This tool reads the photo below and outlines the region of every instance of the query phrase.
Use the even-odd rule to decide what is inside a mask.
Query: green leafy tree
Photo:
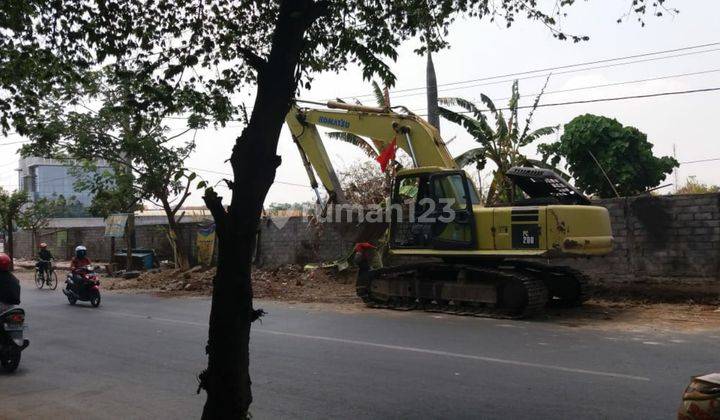
[[[79,200],[74,195],[66,198],[63,194],[57,195],[53,194],[52,199],[54,211],[53,213],[53,217],[61,218],[76,217],[86,217],[88,214],[87,210]]]
[[[30,255],[34,255],[37,248],[37,239],[39,230],[46,227],[49,223],[50,219],[55,215],[59,204],[57,200],[51,200],[47,198],[39,198],[23,206],[17,217],[17,226],[22,229],[30,231],[31,235],[30,248]]]
[[[217,273],[214,282],[207,350],[209,367],[200,375],[200,387],[208,393],[202,418],[246,418],[252,399],[249,372],[249,342],[251,323],[263,314],[253,306],[250,276],[255,237],[264,201],[281,160],[276,151],[285,116],[300,88],[309,88],[313,75],[326,71],[341,71],[350,63],[358,63],[366,79],[376,75],[390,86],[396,79],[386,61],[397,59],[397,47],[408,38],[419,37],[420,54],[446,47],[449,27],[456,17],[503,19],[509,24],[522,17],[543,23],[557,38],[578,41],[586,38],[561,32],[557,21],[575,0],[562,0],[545,13],[536,0],[470,1],[443,0],[431,2],[415,0],[303,0],[251,1],[209,0],[132,2],[124,0],[70,0],[54,2],[10,0],[0,4],[0,30],[13,26],[13,31],[3,31],[0,58],[17,49],[30,53],[30,58],[15,54],[3,65],[26,70],[2,83],[2,93],[11,96],[0,116],[11,121],[20,134],[26,130],[24,120],[35,113],[40,88],[61,96],[72,97],[76,85],[87,83],[86,72],[97,64],[114,63],[114,73],[124,75],[128,65],[135,69],[128,75],[141,81],[127,104],[131,110],[165,118],[169,104],[186,97],[197,98],[196,106],[212,108],[214,120],[227,120],[227,100],[244,85],[253,85],[255,94],[252,112],[229,157],[234,179],[226,181],[232,193],[228,207],[213,188],[205,189],[204,199],[215,220],[219,245]],[[645,3],[664,9],[665,0],[630,0],[636,13],[645,14]],[[42,53],[51,57],[51,66],[36,77],[32,73]],[[206,72],[195,72],[195,67],[205,67]]]
[[[127,213],[143,210],[141,194],[134,187],[134,175],[121,165],[111,164],[112,170],[98,170],[97,166],[93,169],[78,171],[77,180],[74,186],[78,191],[89,191],[93,197],[90,205],[87,210],[92,216],[105,218],[114,213]]]
[[[92,200],[86,211],[92,216],[104,218],[114,213],[126,213],[141,210],[143,197],[134,186],[134,175],[126,163],[120,164],[104,161],[102,166],[98,166],[98,161],[81,159],[68,171],[76,178],[73,186],[76,191],[86,191],[92,195]]]
[[[185,168],[184,161],[196,148],[194,137],[178,145],[181,136],[206,125],[206,121],[199,111],[198,98],[192,95],[188,100],[176,99],[186,94],[182,89],[172,89],[164,93],[172,98],[164,108],[161,103],[152,106],[157,112],[144,111],[134,104],[136,91],[143,89],[142,75],[128,70],[132,77],[107,69],[92,75],[94,82],[72,99],[80,103],[94,102],[100,105],[98,110],[81,107],[79,112],[60,99],[45,102],[38,109],[40,118],[27,120],[24,129],[33,142],[22,149],[23,155],[51,157],[83,163],[74,171],[78,179],[75,187],[97,194],[93,211],[108,212],[107,206],[123,206],[128,212],[144,199],[164,209],[168,225],[168,236],[175,251],[179,268],[189,269],[189,261],[184,249],[178,222],[178,212],[191,194],[191,187],[196,175]],[[184,129],[172,134],[163,122],[166,115],[191,109],[193,113]],[[94,163],[101,159],[110,163],[114,170],[100,170]]]
[[[541,145],[537,148],[545,161],[549,161],[553,165],[557,165],[564,159],[577,187],[589,194],[596,194],[602,197],[614,197],[616,192],[623,196],[632,196],[643,192],[650,188],[658,186],[673,169],[680,164],[672,157],[655,157],[652,151],[653,145],[647,140],[647,136],[635,127],[624,126],[616,120],[601,116],[586,114],[575,118],[564,126],[564,132],[559,142]]]
[[[537,95],[522,127],[518,113],[519,95],[518,81],[516,79],[512,86],[512,93],[507,108],[507,118],[503,110],[497,108],[492,100],[483,93],[480,98],[487,110],[482,110],[473,102],[460,98],[440,98],[439,102],[444,105],[462,108],[464,111],[457,112],[445,107],[440,107],[439,112],[442,117],[463,127],[480,145],[463,153],[455,158],[459,166],[463,167],[474,163],[479,171],[485,168],[488,159],[496,165],[486,199],[486,205],[490,206],[500,202],[509,202],[512,196],[512,184],[505,175],[512,166],[535,166],[548,167],[543,162],[528,158],[520,149],[545,136],[557,132],[558,126],[544,127],[530,131],[530,124],[545,88]],[[493,128],[485,114],[489,112],[495,121]]]
[[[10,192],[0,189],[0,221],[6,233],[5,252],[11,259],[11,270],[14,253],[14,232],[19,215],[22,208],[28,201],[28,195],[23,191],[18,191]]]

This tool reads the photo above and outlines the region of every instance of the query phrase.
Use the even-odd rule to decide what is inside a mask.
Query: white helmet
[[[75,248],[75,254],[77,258],[83,258],[86,256],[87,252],[86,246],[80,245]]]

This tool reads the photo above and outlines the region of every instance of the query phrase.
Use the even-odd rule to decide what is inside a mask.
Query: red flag
[[[396,152],[397,147],[396,138],[393,138],[392,142],[385,148],[381,152],[375,160],[380,164],[382,172],[385,172],[387,167],[388,163],[395,158]]]

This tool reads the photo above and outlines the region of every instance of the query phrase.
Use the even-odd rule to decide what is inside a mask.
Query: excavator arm
[[[388,146],[395,140],[398,147],[406,152],[413,160],[414,167],[432,166],[450,169],[458,169],[457,165],[447,149],[437,130],[418,116],[395,113],[388,109],[355,105],[331,101],[327,103],[328,109],[299,108],[294,104],[285,118],[297,146],[314,190],[319,200],[318,185],[313,169],[330,196],[330,202],[341,203],[346,201],[338,178],[317,128],[319,126],[372,139],[375,146],[381,150]]]

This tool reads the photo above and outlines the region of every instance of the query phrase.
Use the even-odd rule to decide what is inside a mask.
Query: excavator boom
[[[327,102],[328,109],[299,108],[294,104],[286,117],[286,122],[292,134],[300,153],[314,189],[318,187],[312,169],[314,169],[333,201],[340,203],[345,201],[340,184],[317,127],[323,127],[372,139],[374,145],[378,150],[382,150],[390,145],[393,141],[412,158],[416,167],[434,166],[451,169],[459,169],[447,149],[437,130],[424,120],[414,115],[405,115],[381,108],[354,105],[337,102]]]

